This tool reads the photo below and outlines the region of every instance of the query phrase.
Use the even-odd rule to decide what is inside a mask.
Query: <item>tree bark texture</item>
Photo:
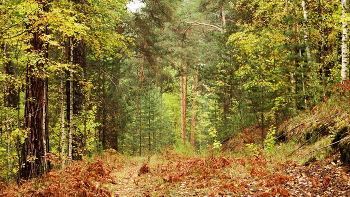
[[[25,111],[25,128],[28,130],[27,137],[23,146],[22,157],[22,167],[20,170],[20,178],[27,179],[36,177],[48,171],[48,163],[45,157],[48,149],[48,137],[46,129],[47,125],[46,117],[47,112],[46,103],[46,91],[45,78],[38,76],[36,69],[43,71],[44,63],[37,63],[34,65],[27,65],[27,80]],[[32,52],[38,52],[46,55],[46,44],[39,38],[40,32],[34,32],[31,40]]]
[[[28,25],[28,31],[32,36],[30,43],[31,47],[28,52],[38,55],[36,63],[28,63],[27,66],[26,85],[25,120],[25,127],[28,132],[23,146],[21,159],[20,178],[27,179],[37,177],[49,171],[49,164],[47,160],[46,155],[49,149],[47,126],[47,80],[44,75],[44,69],[45,59],[48,58],[48,43],[46,43],[40,38],[43,34],[47,34],[46,27],[42,24],[35,27]],[[42,7],[44,11],[48,11],[47,2],[42,0],[37,0],[37,3]],[[38,18],[39,21],[42,17],[39,13]]]

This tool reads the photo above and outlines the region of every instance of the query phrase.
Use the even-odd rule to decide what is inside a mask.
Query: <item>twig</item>
[[[217,30],[222,31],[220,32],[224,32],[224,29],[219,27],[215,25],[203,23],[197,22],[185,22],[188,23],[192,25],[200,25],[212,27]]]
[[[311,139],[307,140],[300,146],[296,149],[291,152],[287,157],[291,156],[293,154],[301,148],[308,142],[311,141],[309,140]]]
[[[118,85],[116,83],[112,78],[117,79],[116,77],[108,72],[103,68],[97,65],[91,65],[97,67],[99,69],[105,74],[106,74],[106,75],[109,79],[114,85],[118,90]]]

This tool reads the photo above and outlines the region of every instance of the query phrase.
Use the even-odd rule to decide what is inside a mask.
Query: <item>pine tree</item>
[[[26,92],[25,115],[25,127],[28,132],[23,148],[21,159],[20,178],[26,179],[33,178],[48,172],[49,168],[49,163],[46,157],[49,149],[47,123],[47,80],[44,68],[47,57],[48,43],[42,40],[42,36],[47,34],[47,29],[42,22],[42,14],[39,10],[37,14],[38,18],[39,19],[31,21],[31,24],[27,24],[28,33],[33,37],[29,40],[31,47],[29,50],[37,59],[37,61],[28,63],[27,68]],[[37,0],[36,2],[39,9],[47,12],[49,7],[45,1]]]

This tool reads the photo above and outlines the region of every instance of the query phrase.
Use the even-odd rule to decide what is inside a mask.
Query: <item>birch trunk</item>
[[[69,125],[68,144],[68,156],[70,160],[72,160],[72,156],[73,148],[72,144],[73,142],[73,128],[74,130],[73,121],[73,94],[72,96],[73,88],[73,74],[70,70],[69,92],[70,90],[69,101]]]
[[[309,34],[307,26],[308,20],[307,10],[306,5],[306,0],[302,0],[301,5],[302,5],[303,15],[303,30],[304,36],[305,48],[307,60],[308,65],[310,65],[311,61],[311,53],[309,45]],[[305,108],[307,109],[308,107],[308,103],[306,97],[306,84],[304,74],[304,72],[301,73],[302,77],[302,88],[304,99]],[[299,50],[301,58],[303,55],[301,51],[302,50]],[[304,67],[302,64],[301,67]]]
[[[342,18],[343,16],[342,27],[343,31],[342,36],[342,56],[341,65],[342,63],[341,71],[342,83],[343,83],[347,80],[348,64],[348,26],[347,28],[348,24],[346,17],[347,11],[347,0],[342,0]]]
[[[303,17],[304,20],[303,21],[304,40],[305,41],[306,49],[305,47],[307,58],[307,62],[310,63],[311,61],[311,53],[310,48],[308,42],[309,44],[309,32],[307,27],[308,19],[306,4],[306,0],[302,0]]]
[[[73,103],[74,105],[73,92],[74,88],[73,87],[73,72],[71,71],[69,71],[69,94],[67,94],[67,100],[69,104],[68,107],[69,111],[68,115],[69,123],[68,144],[68,150],[69,164],[70,164],[73,157],[73,132],[74,128],[73,121]],[[73,62],[73,40],[74,39],[70,38],[70,61]]]
[[[42,125],[42,136],[47,136],[47,137],[43,137],[43,148],[44,154],[43,158],[44,166],[43,164],[44,172],[48,172],[48,171],[47,167],[49,166],[47,157],[48,147],[47,140],[48,136],[47,122],[48,118],[47,113],[47,105],[48,97],[47,93],[48,87],[48,80],[49,79],[45,78],[43,84],[44,88],[43,86],[43,94],[42,109],[43,118]]]
[[[64,104],[65,106],[64,97],[64,83],[62,79],[60,86],[61,92],[61,154],[63,158],[65,155],[66,138],[65,123],[65,109]],[[65,159],[63,159],[62,162],[62,169],[64,168],[65,164]]]

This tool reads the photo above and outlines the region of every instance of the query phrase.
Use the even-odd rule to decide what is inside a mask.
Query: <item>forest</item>
[[[350,164],[350,100],[348,23],[350,19],[347,0],[137,0],[0,0],[0,196],[318,196],[350,196],[349,168]]]

